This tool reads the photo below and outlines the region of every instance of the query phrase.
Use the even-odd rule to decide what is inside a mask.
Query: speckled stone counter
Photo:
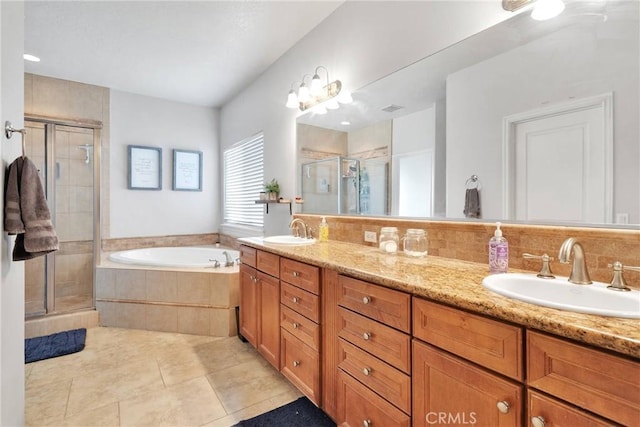
[[[482,286],[482,280],[488,273],[488,265],[438,257],[412,258],[402,254],[394,255],[383,254],[376,248],[335,241],[304,246],[289,246],[264,243],[261,238],[241,238],[240,243],[320,267],[330,268],[344,274],[464,309],[521,325],[525,327],[547,332],[637,358],[640,357],[640,320],[608,317],[563,311],[522,302],[493,293]]]

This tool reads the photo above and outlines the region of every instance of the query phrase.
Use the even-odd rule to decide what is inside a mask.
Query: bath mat
[[[80,329],[71,330],[45,336],[25,339],[25,363],[28,363],[69,354],[81,351],[85,347],[86,331],[85,327]]]
[[[242,421],[234,427],[265,427],[263,426],[278,427],[335,427],[336,425],[325,413],[305,397],[301,397],[295,401],[283,406],[262,414],[250,419]]]

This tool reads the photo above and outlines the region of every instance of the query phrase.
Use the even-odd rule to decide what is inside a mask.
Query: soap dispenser
[[[319,241],[321,242],[325,242],[329,240],[329,226],[327,222],[326,223],[326,219],[323,215],[320,225],[319,223]]]
[[[503,236],[501,228],[501,223],[497,221],[496,226],[497,226],[493,236],[489,242],[489,269],[490,273],[506,273],[508,270],[509,257],[508,248],[508,240]]]

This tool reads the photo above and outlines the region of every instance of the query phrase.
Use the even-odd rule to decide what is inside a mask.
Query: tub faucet
[[[573,263],[571,272],[568,280],[572,283],[577,284],[591,284],[592,282],[589,275],[586,264],[584,250],[581,244],[574,238],[568,238],[563,243],[559,251],[558,259],[560,263],[568,264],[572,252],[573,254]]]
[[[223,251],[222,253],[226,258],[225,267],[227,267],[234,266],[235,262],[233,258],[229,252],[227,251]]]
[[[289,229],[295,230],[295,236],[298,237],[298,236],[308,238],[308,228],[306,224],[302,219],[298,218],[293,218],[289,225]],[[300,235],[300,230],[302,230],[302,232],[303,236],[301,236]]]

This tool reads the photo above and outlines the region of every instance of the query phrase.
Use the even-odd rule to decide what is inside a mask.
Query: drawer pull
[[[508,402],[504,401],[500,401],[497,403],[497,407],[500,412],[504,414],[506,414],[509,412],[510,408],[510,406]]]
[[[363,420],[363,427],[372,427],[373,423],[372,424],[371,420]]]
[[[364,304],[369,304],[371,302],[371,298],[368,296],[366,296],[362,298],[363,305]]]
[[[366,376],[370,376],[372,371],[372,369],[370,368],[366,368],[366,366],[363,370],[363,374]]]
[[[541,416],[535,416],[531,418],[531,422],[533,426],[534,427],[544,427],[546,424],[545,419]]]
[[[299,324],[296,322],[292,322],[292,326],[295,330],[296,329],[299,327]]]
[[[292,273],[293,277],[299,277],[300,275],[300,273],[296,271],[293,271]]]
[[[293,303],[299,303],[299,298],[294,296],[292,299]]]
[[[363,333],[363,339],[368,341],[369,340],[371,339],[372,334],[368,332],[364,332],[366,333]]]
[[[294,367],[298,367],[300,365],[300,361],[296,360],[294,361],[292,362],[294,363],[292,363]]]

